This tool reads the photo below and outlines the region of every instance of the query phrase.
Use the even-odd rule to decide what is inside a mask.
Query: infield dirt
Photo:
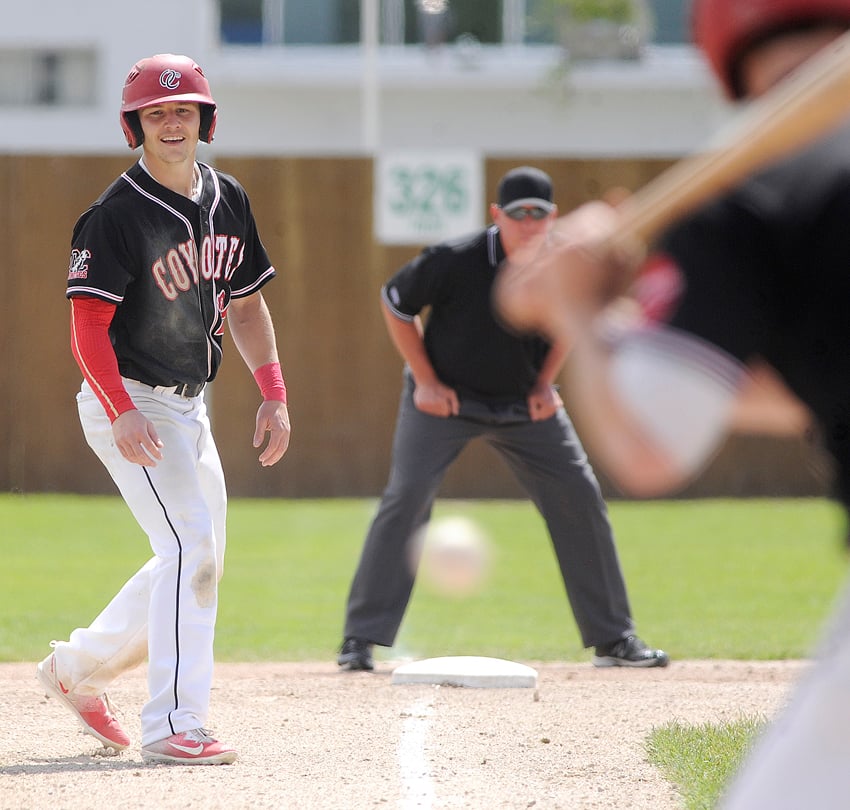
[[[36,663],[0,664],[0,810],[77,810],[110,807],[126,808],[287,809],[445,808],[589,810],[618,807],[634,810],[678,810],[683,806],[677,792],[646,759],[645,737],[654,728],[675,720],[690,724],[727,722],[752,715],[772,717],[807,664],[803,662],[674,661],[666,670],[597,670],[589,664],[526,663],[539,671],[538,688],[491,689],[391,684],[392,663],[379,663],[376,673],[343,673],[331,662],[217,664],[210,724],[219,737],[239,750],[241,760],[230,766],[187,767],[143,765],[139,751],[139,714],[146,692],[144,666],[120,681],[110,693],[134,745],[118,756],[96,756],[100,744],[80,731],[71,714],[54,700],[45,700],[34,676]]]

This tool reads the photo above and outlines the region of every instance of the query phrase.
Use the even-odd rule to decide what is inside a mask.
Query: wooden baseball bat
[[[634,248],[636,243],[647,247],[667,227],[708,200],[738,184],[748,176],[825,135],[844,121],[850,112],[850,32],[847,32],[809,59],[796,71],[747,107],[706,150],[681,160],[627,199],[620,208],[623,217],[621,231],[601,247],[613,250]]]

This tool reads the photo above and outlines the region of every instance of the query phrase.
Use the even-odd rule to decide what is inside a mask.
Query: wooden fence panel
[[[261,469],[251,440],[259,393],[228,335],[225,339],[225,361],[209,395],[214,430],[232,496],[378,496],[386,480],[396,408],[400,391],[402,363],[387,337],[379,307],[379,289],[384,280],[422,246],[381,246],[372,240],[372,162],[367,158],[222,158],[216,165],[237,177],[247,188],[264,242],[280,275],[263,289],[275,322],[290,395],[293,430],[291,450],[276,468]],[[73,401],[81,379],[68,346],[68,306],[64,293],[71,231],[76,218],[131,161],[133,157],[0,156],[0,256],[0,289],[4,289],[0,334],[4,360],[0,372],[0,486],[2,490],[112,493],[114,486],[82,438]],[[685,494],[820,494],[824,486],[814,453],[799,443],[736,440],[727,447],[707,475]],[[557,200],[563,212],[617,184],[637,189],[667,165],[667,161],[582,161],[550,158],[532,160],[554,177]],[[519,497],[523,492],[489,447],[473,444],[461,456],[448,474],[441,494],[454,497]],[[486,161],[486,201],[495,199],[497,181],[506,170],[530,160],[519,156]]]

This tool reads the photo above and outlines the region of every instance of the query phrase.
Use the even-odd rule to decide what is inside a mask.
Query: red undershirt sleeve
[[[123,413],[135,407],[122,382],[115,353],[110,340],[108,330],[116,309],[115,305],[93,297],[76,295],[71,297],[71,346],[74,357],[84,377],[103,406],[111,422]]]

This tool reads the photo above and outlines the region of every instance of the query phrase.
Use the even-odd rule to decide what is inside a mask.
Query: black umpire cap
[[[508,212],[520,207],[538,206],[548,211],[554,210],[552,181],[548,174],[539,169],[528,166],[523,166],[514,169],[505,174],[499,183],[498,192],[498,206]]]

